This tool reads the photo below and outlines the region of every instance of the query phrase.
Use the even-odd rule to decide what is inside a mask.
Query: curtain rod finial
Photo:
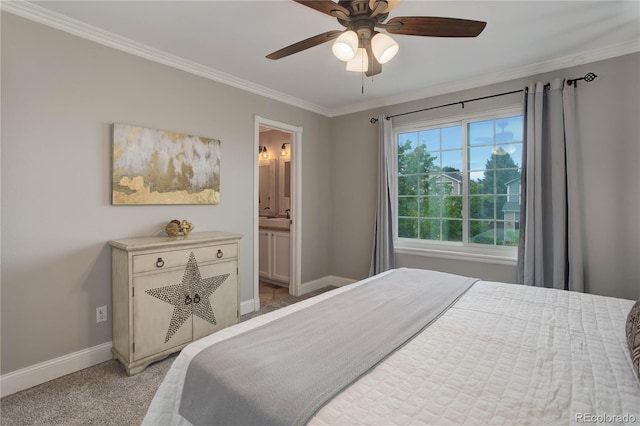
[[[370,123],[373,124],[377,123],[378,121],[378,119],[374,117],[370,119]]]
[[[596,73],[588,72],[584,77],[573,79],[571,79],[567,81],[570,86],[573,84],[576,88],[577,87],[577,83],[579,80],[583,80],[587,82],[591,82],[595,80],[597,77]]]

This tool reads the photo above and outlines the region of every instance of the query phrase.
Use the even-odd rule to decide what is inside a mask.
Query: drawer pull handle
[[[200,300],[200,296],[196,293],[193,300],[195,304],[199,303]]]
[[[185,305],[189,305],[192,301],[192,299],[189,295],[185,296]]]
[[[156,262],[156,266],[159,268],[161,268],[163,267],[165,263],[163,259],[160,257],[159,257]]]
[[[223,257],[223,253],[221,249],[218,249],[217,254],[217,258],[219,258],[219,259]]]

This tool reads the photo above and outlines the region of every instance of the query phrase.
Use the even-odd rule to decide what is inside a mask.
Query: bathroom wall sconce
[[[266,146],[259,146],[258,152],[261,157],[265,159],[269,158],[268,157],[267,148]]]
[[[282,156],[286,156],[288,154],[287,152],[286,145],[289,144],[290,146],[290,143],[283,143],[281,147],[281,154]]]

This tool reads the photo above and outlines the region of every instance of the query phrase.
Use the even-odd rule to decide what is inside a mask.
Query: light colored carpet
[[[0,424],[9,426],[18,425],[59,426],[78,425],[139,425],[156,391],[177,355],[174,354],[168,358],[151,365],[142,372],[131,377],[127,376],[124,369],[117,361],[111,360],[0,399]],[[266,313],[330,290],[335,287],[326,287],[300,297],[288,296],[267,305],[258,311],[241,317],[241,321]]]

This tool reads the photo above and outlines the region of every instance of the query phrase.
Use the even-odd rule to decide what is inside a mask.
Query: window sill
[[[446,259],[471,261],[485,263],[515,266],[517,265],[517,249],[512,248],[473,249],[466,247],[429,247],[412,245],[396,241],[394,245],[394,253],[399,254],[405,254],[419,256],[433,257]]]

